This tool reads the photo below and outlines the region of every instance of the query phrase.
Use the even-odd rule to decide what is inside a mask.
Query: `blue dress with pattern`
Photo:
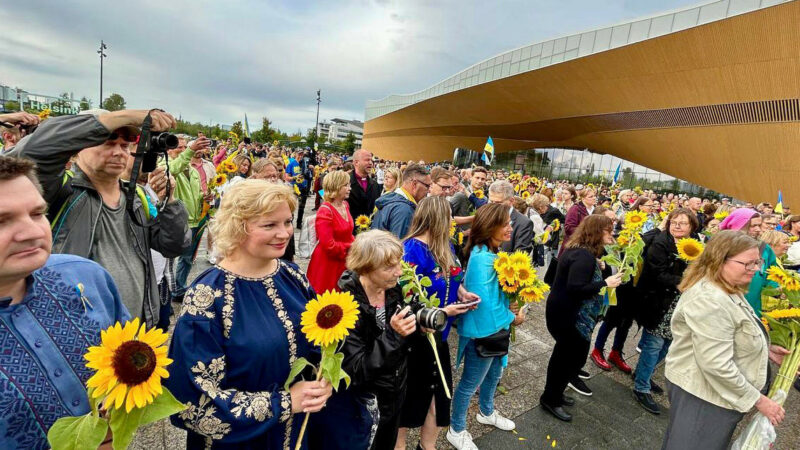
[[[311,356],[312,348],[301,331],[300,318],[307,302],[315,296],[313,289],[296,265],[280,260],[275,273],[259,279],[241,277],[214,266],[201,274],[186,293],[182,311],[175,327],[169,355],[174,361],[169,369],[171,376],[164,382],[178,400],[186,405],[187,409],[171,418],[173,424],[188,431],[187,448],[250,449],[293,449],[304,416],[292,414],[290,393],[283,388],[293,362],[298,358]]]

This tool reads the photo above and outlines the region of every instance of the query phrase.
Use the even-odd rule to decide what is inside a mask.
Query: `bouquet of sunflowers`
[[[550,289],[549,285],[538,279],[536,270],[533,268],[530,256],[523,252],[517,251],[510,255],[505,252],[498,252],[494,267],[502,291],[508,295],[510,301],[514,301],[521,307],[534,302],[541,302],[546,294]],[[515,331],[512,325],[512,341],[515,341]]]
[[[639,271],[643,263],[642,255],[645,244],[641,237],[641,231],[647,219],[647,215],[643,212],[637,211],[626,212],[623,228],[615,243],[605,247],[607,253],[600,259],[612,267],[616,268],[618,272],[622,274],[622,284],[626,283],[639,276]],[[609,299],[609,305],[613,306],[617,304],[615,288],[604,288],[604,292],[608,293]]]
[[[449,233],[450,239],[454,246],[459,246],[463,245],[464,239],[464,234],[462,231],[458,231],[456,224],[454,220],[452,220],[450,226]]]
[[[767,396],[782,405],[791,389],[800,365],[800,275],[795,271],[786,269],[778,264],[767,269],[767,279],[775,284],[766,287],[761,291],[762,307],[762,321],[769,334],[771,343],[786,348],[790,353],[785,355],[779,371],[772,384]],[[759,413],[736,443],[743,449],[757,449],[770,448],[775,436],[774,427]]]
[[[84,357],[88,361],[86,367],[97,371],[87,382],[90,412],[83,416],[75,417],[63,417],[57,420],[47,433],[48,442],[54,450],[80,450],[90,448],[96,449],[102,444],[110,429],[113,439],[113,447],[118,450],[127,448],[139,427],[160,420],[185,409],[184,405],[175,399],[168,389],[162,386],[161,380],[170,376],[166,368],[173,361],[167,357],[166,341],[169,336],[157,327],[149,330],[137,318],[122,325],[118,322],[113,326],[101,332],[101,343],[97,346],[90,347]]]

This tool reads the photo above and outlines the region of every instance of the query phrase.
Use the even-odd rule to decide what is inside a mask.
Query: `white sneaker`
[[[477,421],[482,424],[486,425],[490,425],[504,431],[510,431],[515,429],[515,423],[511,420],[502,416],[496,410],[489,416],[485,416],[479,411],[476,417]]]
[[[452,445],[458,450],[479,450],[477,446],[474,444],[473,439],[471,435],[466,429],[461,432],[454,432],[449,426],[446,435],[447,441]]]

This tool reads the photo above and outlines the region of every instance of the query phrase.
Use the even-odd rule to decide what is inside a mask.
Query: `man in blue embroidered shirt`
[[[47,207],[35,174],[32,161],[0,156],[0,244],[0,449],[49,449],[45,433],[59,417],[84,415],[90,410],[85,384],[91,374],[83,357],[89,347],[100,344],[100,330],[130,319],[110,275],[98,264],[81,257],[63,254],[51,255],[52,238],[46,211]]]

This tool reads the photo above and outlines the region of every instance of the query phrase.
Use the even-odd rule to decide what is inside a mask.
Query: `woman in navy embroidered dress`
[[[263,180],[245,180],[232,187],[226,194],[212,226],[216,246],[224,260],[198,277],[186,294],[182,313],[176,324],[169,354],[174,361],[166,385],[187,409],[171,418],[174,425],[188,430],[187,448],[250,449],[286,449],[294,447],[302,420],[302,412],[316,412],[323,408],[332,388],[323,381],[296,381],[287,391],[282,387],[296,358],[310,357],[311,347],[299,329],[300,316],[307,302],[315,295],[306,278],[295,265],[279,260],[293,232],[292,215],[297,201],[288,187],[271,184]]]
[[[449,316],[447,325],[443,332],[435,334],[438,353],[449,391],[453,391],[450,353],[447,338],[453,320],[459,315],[469,310],[468,302],[479,301],[478,296],[469,292],[462,286],[463,272],[448,237],[451,219],[449,202],[443,197],[427,197],[419,203],[411,223],[409,235],[404,242],[404,261],[414,265],[419,277],[429,277],[432,285],[425,290],[429,296],[435,294],[440,300],[440,306]],[[435,449],[439,428],[450,425],[450,400],[446,395],[430,343],[423,333],[415,333],[410,339],[408,363],[408,391],[415,394],[406,396],[402,409],[397,443],[395,448],[406,448],[406,436],[409,428],[423,427],[420,434],[420,448]]]

